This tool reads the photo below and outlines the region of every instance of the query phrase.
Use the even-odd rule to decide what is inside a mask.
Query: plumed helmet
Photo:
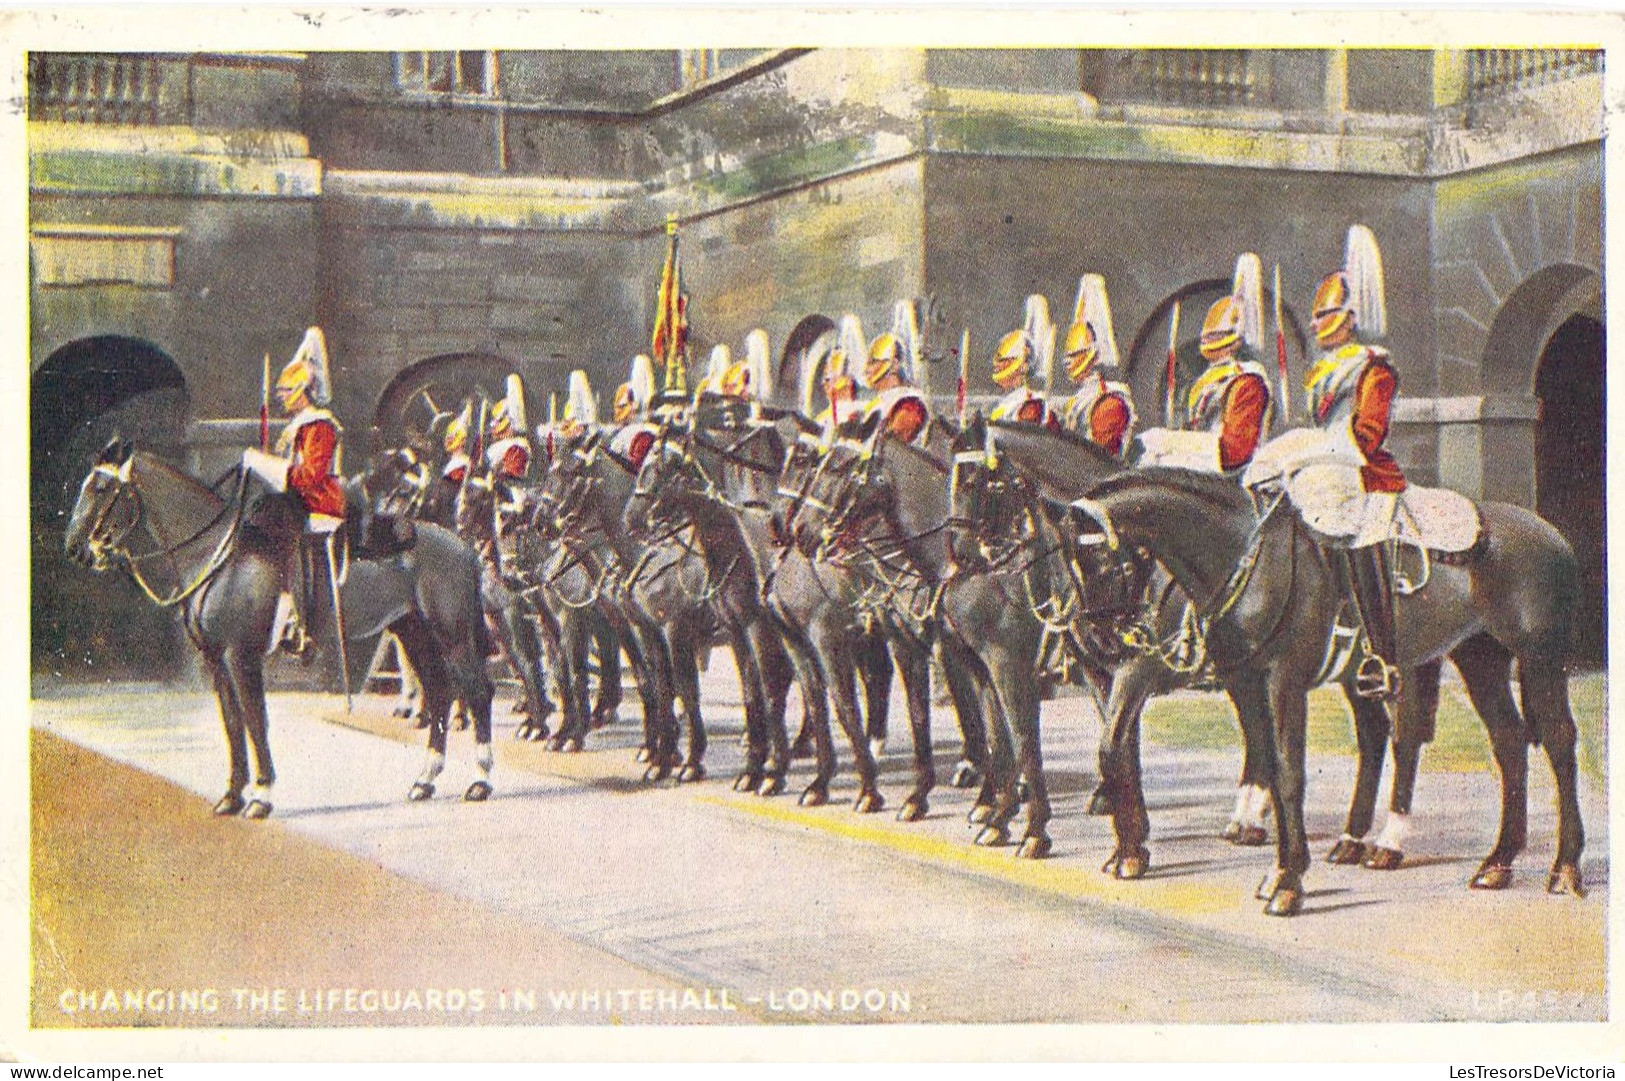
[[[571,372],[568,380],[566,400],[563,411],[562,420],[584,426],[591,426],[597,424],[597,406],[587,375],[582,369],[576,369]]]
[[[471,401],[465,400],[462,410],[448,422],[442,445],[446,453],[452,454],[462,450],[467,444],[470,428],[473,422]]]
[[[1018,372],[1025,373],[1030,365],[1033,349],[1031,338],[1026,331],[1017,329],[1004,335],[997,344],[993,359],[993,377],[996,382],[1001,382],[1012,377]]]
[[[1255,350],[1261,348],[1263,339],[1262,272],[1260,260],[1254,253],[1244,253],[1237,260],[1230,296],[1222,298],[1210,307],[1203,324],[1200,345],[1201,354],[1210,360],[1217,358],[1232,346],[1242,343]]]
[[[704,375],[694,389],[696,397],[703,393],[723,393],[722,388],[728,371],[732,363],[731,349],[724,343],[719,343],[711,351]]]
[[[1028,295],[1025,303],[1024,329],[1030,339],[1032,354],[1031,359],[1037,368],[1040,385],[1047,391],[1052,386],[1054,350],[1057,329],[1051,319],[1048,300],[1042,294]]]
[[[1104,278],[1097,273],[1081,277],[1071,325],[1065,338],[1064,352],[1069,377],[1075,381],[1081,381],[1096,364],[1113,367],[1120,363]]]
[[[758,400],[765,401],[772,393],[772,374],[770,344],[767,332],[761,328],[756,328],[747,335],[745,342],[746,350],[745,363],[749,372],[749,394]]]
[[[903,341],[899,335],[889,331],[878,335],[870,345],[860,379],[865,387],[871,387],[893,371],[902,376],[905,366]]]
[[[294,356],[282,369],[277,380],[277,390],[292,392],[304,390],[312,403],[318,406],[328,406],[331,396],[330,373],[324,334],[319,327],[312,326],[308,328],[300,345]]]
[[[1312,321],[1317,340],[1323,344],[1335,336],[1342,327],[1352,324],[1367,338],[1378,339],[1386,335],[1385,285],[1380,250],[1370,229],[1357,223],[1348,231],[1343,270],[1324,277],[1317,288],[1312,307]]]
[[[613,406],[615,423],[623,423],[647,411],[655,394],[655,381],[652,359],[646,355],[640,354],[633,359],[627,380],[617,388]]]
[[[505,381],[505,394],[493,404],[488,426],[488,436],[493,439],[499,439],[527,430],[527,422],[522,379],[517,373],[509,373]]]

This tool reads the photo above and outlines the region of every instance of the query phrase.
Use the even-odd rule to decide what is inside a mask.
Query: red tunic
[[[1245,465],[1250,462],[1259,444],[1266,410],[1269,404],[1269,392],[1265,380],[1256,374],[1244,372],[1233,379],[1225,395],[1219,443],[1221,469],[1227,472]]]
[[[510,479],[523,477],[528,470],[529,458],[529,452],[523,445],[515,444],[507,449],[495,466],[495,471],[499,476]]]
[[[338,427],[332,420],[316,419],[305,423],[297,429],[287,480],[288,488],[297,492],[309,513],[343,517],[345,509],[344,495],[339,479],[334,473],[334,460],[338,444]]]
[[[1101,395],[1093,405],[1089,418],[1090,440],[1114,455],[1121,455],[1123,442],[1131,422],[1131,414],[1127,403],[1119,393],[1110,392]]]
[[[888,432],[895,438],[911,444],[927,423],[928,415],[924,403],[917,398],[907,397],[897,402],[890,411],[886,423]]]
[[[644,460],[655,441],[655,433],[645,430],[635,433],[630,441],[626,456],[634,471],[640,470]]]
[[[1397,378],[1391,365],[1373,360],[1359,376],[1351,422],[1354,439],[1366,462],[1361,468],[1362,484],[1368,492],[1398,493],[1406,490],[1407,482],[1394,457],[1384,446],[1388,434],[1391,402],[1397,390]]]

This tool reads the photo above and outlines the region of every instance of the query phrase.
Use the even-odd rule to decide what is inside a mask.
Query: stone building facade
[[[239,54],[34,54],[29,65],[36,667],[70,674],[122,657],[140,672],[161,668],[165,650],[115,652],[120,621],[141,617],[133,602],[56,570],[62,512],[93,448],[114,427],[215,473],[254,437],[262,354],[284,360],[310,322],[326,328],[335,362],[335,405],[356,453],[421,414],[423,392],[442,400],[516,370],[526,377],[533,424],[571,367],[587,368],[604,399],[634,353],[647,349],[667,215],[679,219],[696,345],[734,344],[760,325],[779,349],[805,317],[856,312],[874,334],[899,298],[925,298],[932,351],[945,354],[970,330],[974,392],[992,391],[985,360],[1030,293],[1045,293],[1063,324],[1081,273],[1105,274],[1129,378],[1148,422],[1159,412],[1170,312],[1182,306],[1181,372],[1194,372],[1200,317],[1246,249],[1280,269],[1293,383],[1302,380],[1308,299],[1318,277],[1337,266],[1349,223],[1369,224],[1384,248],[1393,353],[1403,379],[1393,442],[1413,477],[1542,509],[1574,539],[1600,598],[1602,557],[1602,55],[1588,50],[778,50]],[[938,394],[951,393],[953,370],[932,370]]]

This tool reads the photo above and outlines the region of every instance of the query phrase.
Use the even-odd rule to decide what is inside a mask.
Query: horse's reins
[[[133,468],[127,472],[103,462],[94,470],[119,482],[118,491],[98,515],[88,534],[94,538],[120,499],[128,495],[135,507],[131,528],[141,524],[158,544],[159,548],[149,553],[133,554],[123,547],[120,541],[110,541],[104,546],[122,557],[127,572],[150,601],[161,607],[172,607],[193,595],[214,575],[230,556],[242,521],[248,472],[239,469],[238,489],[234,499],[225,503],[212,519],[178,543],[169,545],[156,518],[148,514],[146,504],[133,480]],[[141,564],[152,559],[165,558],[178,579],[181,573],[175,555],[208,533],[229,515],[233,517],[232,523],[192,581],[165,597],[160,597],[141,572]]]

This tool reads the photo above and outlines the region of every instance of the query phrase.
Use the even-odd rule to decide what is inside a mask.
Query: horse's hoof
[[[1326,858],[1328,863],[1342,865],[1356,865],[1364,862],[1366,855],[1366,845],[1361,841],[1346,837],[1340,839],[1328,853]]]
[[[1403,852],[1398,850],[1372,845],[1361,864],[1367,869],[1378,870],[1394,870],[1399,868],[1403,861]]]
[[[1573,864],[1565,864],[1554,868],[1548,879],[1547,892],[1556,895],[1571,895],[1582,899],[1586,894],[1578,866]]]
[[[243,812],[243,817],[247,819],[260,820],[268,818],[271,814],[273,809],[272,804],[266,801],[256,799],[249,802]]]
[[[1044,835],[1027,835],[1016,851],[1015,856],[1021,859],[1041,859],[1046,858],[1051,854],[1052,846],[1051,839]]]
[[[528,739],[532,741],[540,741],[548,738],[551,734],[550,730],[548,726],[539,722],[531,724]]]
[[[1142,878],[1150,867],[1150,856],[1148,850],[1142,848],[1129,853],[1115,852],[1101,870],[1120,880],[1133,880]]]
[[[1498,890],[1507,888],[1511,883],[1513,875],[1513,868],[1507,864],[1484,864],[1470,882],[1470,888],[1486,890]]]
[[[1283,887],[1276,890],[1270,898],[1265,908],[1265,913],[1272,916],[1285,917],[1296,916],[1302,909],[1303,891],[1297,888]]]
[[[869,814],[878,812],[885,808],[885,798],[877,791],[862,792],[854,801],[853,809],[856,813]]]
[[[1252,825],[1239,826],[1236,835],[1230,839],[1232,843],[1238,846],[1260,846],[1267,843],[1268,835],[1264,828]]]
[[[766,797],[772,797],[784,793],[786,786],[786,781],[783,775],[769,774],[764,776],[756,791],[759,796]]]
[[[980,773],[974,765],[967,761],[962,761],[957,764],[950,780],[950,786],[959,789],[965,789],[978,786],[983,782]]]
[[[1240,822],[1233,820],[1228,822],[1222,831],[1220,837],[1224,840],[1235,843],[1242,833],[1243,828]]]
[[[225,817],[238,815],[243,809],[246,804],[238,793],[228,793],[219,800],[214,806],[213,811],[215,815]]]
[[[869,739],[869,749],[872,758],[878,760],[884,755],[886,740],[882,737],[878,737]]]
[[[1102,790],[1097,790],[1092,794],[1087,813],[1092,816],[1109,816],[1114,812],[1110,797]]]
[[[902,806],[897,815],[897,820],[901,822],[914,822],[922,820],[926,816],[928,809],[928,804],[925,798],[909,797]]]
[[[521,741],[525,741],[531,739],[531,727],[528,723],[517,726],[512,733],[512,738]]]
[[[689,783],[701,781],[705,778],[706,772],[702,764],[696,763],[683,765],[678,772],[677,779],[679,783]]]
[[[489,798],[493,790],[491,784],[482,780],[477,780],[470,785],[464,794],[463,799],[468,802],[483,802]]]
[[[1255,892],[1255,899],[1268,902],[1274,895],[1283,876],[1283,872],[1278,868],[1262,878]]]
[[[649,750],[646,746],[639,748],[634,759],[638,763],[647,763],[651,761],[651,755]]]
[[[575,737],[565,738],[560,747],[561,752],[567,754],[572,754],[581,752],[583,748],[581,740]]]
[[[1009,831],[1004,827],[987,825],[975,836],[974,843],[980,847],[1000,847],[1009,843]]]
[[[829,798],[828,793],[825,789],[814,786],[807,788],[800,797],[799,804],[804,807],[815,807],[827,805]]]
[[[414,725],[415,729],[419,730],[428,729],[430,722],[426,716],[419,714]]]
[[[755,791],[762,782],[760,774],[747,770],[737,774],[732,786],[734,791],[742,793]]]
[[[431,783],[415,782],[409,791],[408,797],[409,801],[418,802],[432,798],[435,792],[435,786]]]
[[[670,767],[665,765],[652,764],[644,770],[643,779],[646,783],[656,783],[664,780],[671,775]]]
[[[985,803],[976,803],[967,814],[967,820],[969,824],[974,825],[983,824],[989,821],[993,813],[993,806]]]

